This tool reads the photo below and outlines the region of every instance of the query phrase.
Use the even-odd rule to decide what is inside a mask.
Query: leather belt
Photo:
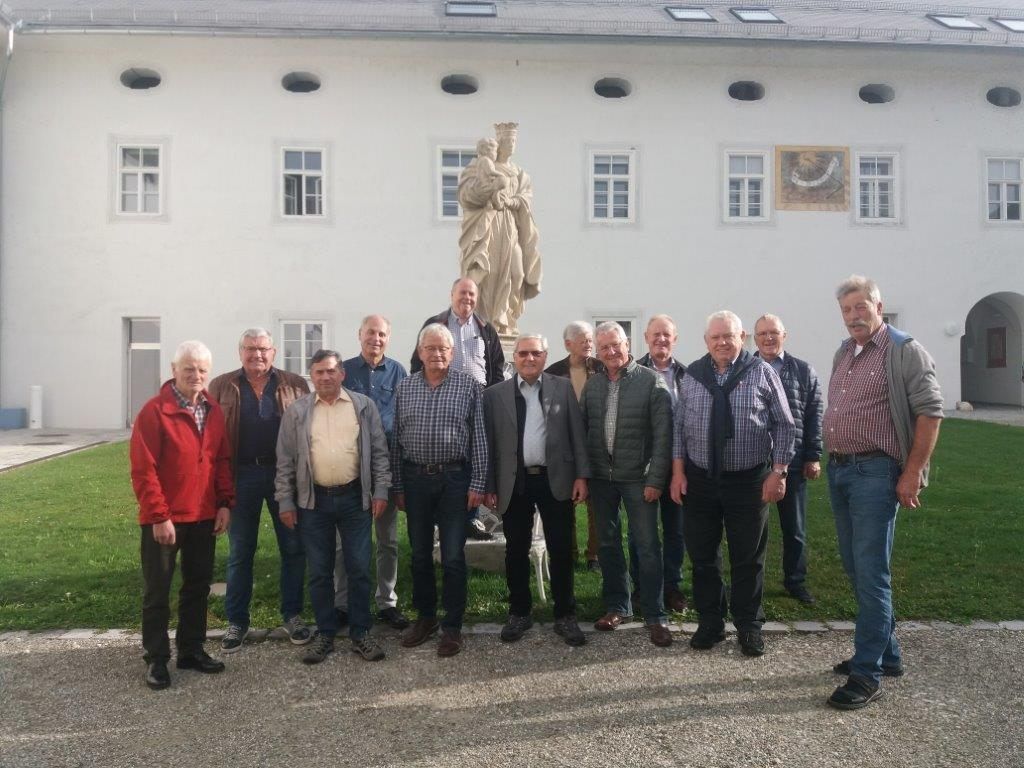
[[[538,465],[534,466],[529,466],[525,467],[525,473],[528,475],[542,475],[546,474],[547,470],[546,466],[542,465]]]
[[[886,452],[879,450],[848,454],[832,453],[829,457],[830,462],[839,465],[846,465],[858,462],[882,457],[891,458]]]
[[[260,466],[271,466],[276,464],[276,455],[271,455],[267,456],[259,456],[250,458],[244,461],[238,462],[242,465],[247,466],[253,465]]]
[[[416,473],[423,475],[435,475],[450,471],[462,470],[465,466],[465,461],[456,461],[439,463],[417,464],[409,462],[405,462],[405,466]]]
[[[329,496],[338,496],[360,488],[361,482],[358,478],[344,485],[327,486],[314,484],[314,491],[318,493]]]

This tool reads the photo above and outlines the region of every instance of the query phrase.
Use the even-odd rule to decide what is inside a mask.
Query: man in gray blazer
[[[510,596],[510,615],[500,634],[503,641],[516,641],[532,626],[529,559],[535,507],[540,511],[550,563],[555,622],[554,629],[570,645],[583,645],[586,641],[575,617],[572,545],[574,504],[586,500],[589,470],[583,421],[570,380],[542,373],[546,364],[548,341],[541,335],[521,335],[516,341],[513,358],[517,375],[484,391],[483,405],[490,459],[486,503],[502,515],[506,543],[506,575]]]
[[[335,538],[340,533],[348,581],[348,608],[352,651],[368,661],[384,659],[384,652],[369,634],[372,623],[370,597],[371,522],[386,510],[391,481],[388,447],[378,410],[369,398],[341,387],[345,374],[339,353],[331,350],[318,350],[312,357],[309,369],[315,392],[294,401],[283,413],[276,447],[277,465],[275,485],[281,523],[292,530],[297,524],[307,559],[310,597],[319,630],[303,659],[306,664],[320,664],[334,649],[334,639],[339,627],[334,605]]]

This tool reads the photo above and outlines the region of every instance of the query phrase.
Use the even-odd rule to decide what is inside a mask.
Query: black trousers
[[[151,525],[141,525],[141,560],[144,583],[142,610],[142,635],[146,661],[167,661],[170,657],[168,630],[170,611],[170,590],[178,553],[181,554],[182,583],[178,601],[178,623],[175,642],[179,658],[188,656],[203,648],[207,627],[207,606],[213,570],[216,539],[213,532],[214,519],[193,523],[175,523],[176,540],[174,545],[160,545],[153,538]]]
[[[685,499],[684,532],[685,544],[692,563],[694,604],[701,625],[714,629],[722,628],[730,606],[733,621],[739,631],[760,629],[765,619],[762,605],[769,505],[761,501],[762,484],[769,471],[767,465],[736,472],[723,472],[720,479],[714,480],[704,469],[688,463],[686,468],[687,492]],[[721,543],[723,526],[729,550],[731,591],[728,602],[723,582]]]
[[[530,567],[529,553],[531,545],[535,506],[540,512],[549,559],[555,619],[575,613],[574,583],[572,541],[574,509],[571,501],[558,501],[552,496],[546,474],[527,475],[524,494],[513,494],[503,517],[503,528],[506,540],[506,577],[510,595],[510,613],[519,616],[528,616],[532,609],[532,596],[530,590]]]

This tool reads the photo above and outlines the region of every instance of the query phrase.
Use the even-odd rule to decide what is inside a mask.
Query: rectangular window
[[[624,222],[635,222],[635,176],[636,154],[634,149],[623,151],[596,151],[590,153],[590,182],[589,221],[594,222],[617,221]]]
[[[987,159],[987,218],[991,221],[1005,221],[1020,222],[1022,218],[1021,198],[1022,186],[1021,159]]]
[[[461,217],[462,213],[461,207],[458,201],[458,182],[462,171],[476,156],[475,150],[463,148],[440,148],[439,180],[439,218],[444,219],[456,219]]]
[[[325,338],[326,322],[321,320],[282,320],[281,325],[281,350],[283,359],[282,366],[284,370],[308,377],[309,361],[317,350],[324,348]]]
[[[716,22],[716,19],[706,10],[702,8],[690,7],[679,7],[669,6],[664,9],[675,21],[700,22]]]
[[[768,219],[767,161],[767,153],[762,152],[750,153],[728,152],[726,156],[725,215],[726,221],[763,221]]]
[[[289,217],[308,216],[322,217],[324,213],[324,151],[320,149],[300,149],[284,148],[283,153],[282,214]]]
[[[161,215],[161,151],[159,146],[117,145],[118,167],[118,212],[122,214]]]
[[[895,222],[898,218],[897,175],[897,156],[893,154],[872,154],[857,154],[857,181],[858,197],[856,219],[861,222]]]

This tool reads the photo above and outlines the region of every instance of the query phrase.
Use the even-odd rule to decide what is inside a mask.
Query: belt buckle
[[[440,474],[442,470],[443,465],[434,463],[434,464],[429,463],[424,466],[424,473],[429,476]]]

